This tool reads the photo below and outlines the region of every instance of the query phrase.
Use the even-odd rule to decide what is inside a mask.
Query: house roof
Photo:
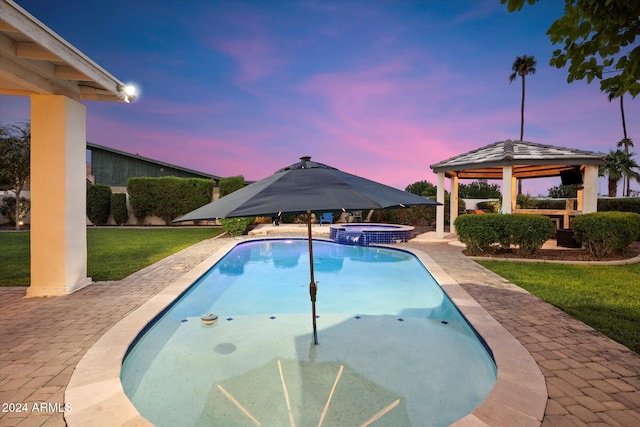
[[[93,143],[87,141],[87,149],[92,150],[100,150],[106,152],[113,153],[121,156],[146,162],[163,167],[165,167],[195,175],[219,181],[222,177],[179,166],[164,162],[141,156],[137,154],[133,154],[122,151]]]
[[[124,102],[132,101],[136,96],[126,93],[127,86],[93,61],[17,4],[12,0],[0,0],[0,54],[2,58],[0,65],[0,94],[29,96],[34,94],[63,95],[76,100],[100,100]]]
[[[469,179],[501,179],[503,166],[513,166],[513,176],[520,179],[525,178],[558,176],[560,172],[584,165],[602,165],[606,154],[524,141],[505,140],[496,142],[469,152],[452,157],[430,166],[434,173],[444,172],[447,177],[456,176]]]

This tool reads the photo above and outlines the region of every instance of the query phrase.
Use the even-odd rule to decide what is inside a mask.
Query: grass
[[[146,228],[142,229],[124,228],[87,228],[88,276],[95,281],[119,280],[170,255],[194,244],[222,233],[223,228]],[[30,286],[30,232],[1,232],[0,237],[0,286]]]
[[[590,266],[543,263],[527,263],[488,261],[479,261],[480,264],[563,311],[589,325],[614,340],[640,354],[640,264],[615,266],[595,265]]]

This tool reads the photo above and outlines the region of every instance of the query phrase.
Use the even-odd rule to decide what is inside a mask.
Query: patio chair
[[[330,212],[324,212],[319,218],[319,222],[321,226],[323,223],[327,223],[332,224],[333,222],[333,214]]]
[[[362,222],[363,218],[362,217],[362,211],[355,211],[353,212],[349,212],[348,217],[348,222]]]

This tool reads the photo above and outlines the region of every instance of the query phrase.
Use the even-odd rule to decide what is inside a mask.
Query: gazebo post
[[[445,177],[445,172],[437,172],[437,193],[436,200],[441,204],[436,207],[436,237],[440,239],[444,238],[444,213],[445,191],[444,187]]]
[[[450,207],[450,232],[455,234],[454,222],[458,215],[458,202],[459,198],[458,195],[459,185],[457,176],[452,176],[450,181],[451,181]]]
[[[512,172],[513,174],[513,167],[510,165],[506,166],[503,166],[502,195],[502,204],[501,209],[502,213],[506,214],[510,214],[513,212],[514,200],[514,195],[515,187]]]
[[[584,187],[582,197],[582,213],[588,213],[597,212],[597,197],[598,193],[597,189],[598,183],[598,165],[585,165],[583,183],[584,181]]]

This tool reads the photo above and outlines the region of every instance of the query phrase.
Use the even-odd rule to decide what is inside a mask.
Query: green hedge
[[[495,213],[499,213],[501,209],[501,201],[484,201],[482,202],[478,202],[476,206],[477,206],[478,209]]]
[[[95,225],[103,225],[107,223],[111,209],[111,190],[110,186],[102,184],[94,184],[88,186],[86,190],[86,211],[88,219]]]
[[[113,216],[114,220],[117,225],[123,225],[127,223],[129,214],[126,204],[126,193],[113,193],[111,196],[111,212]]]
[[[255,217],[248,217],[244,218],[237,218],[221,219],[220,221],[225,231],[233,236],[242,235],[247,229],[255,221]],[[232,177],[226,177],[221,179],[219,183],[220,193],[220,197],[225,196],[244,187],[245,186],[244,177],[242,176],[234,176]]]
[[[148,215],[155,215],[163,219],[168,226],[173,220],[180,216],[211,202],[214,184],[213,180],[194,178],[162,177],[157,178],[143,177],[137,177],[128,179],[127,187],[132,211],[140,225]]]
[[[597,203],[597,212],[611,211],[630,212],[640,213],[640,198],[598,198]],[[543,199],[531,198],[519,195],[516,203],[522,207],[520,208],[541,209],[557,209],[561,210],[565,209],[566,203],[566,199],[562,198],[556,199]]]
[[[519,214],[506,215],[500,214],[483,214],[479,215],[471,214],[458,216],[454,223],[460,241],[466,244],[469,255],[477,255],[495,252],[500,247],[516,246],[516,253],[523,255],[533,254],[542,247],[545,241],[553,236],[553,223],[549,218],[541,215]]]
[[[404,208],[375,210],[371,218],[371,222],[382,223],[402,224],[416,226],[432,226],[436,221],[436,206],[416,206],[408,208]],[[450,195],[446,193],[444,205],[444,216],[445,224],[449,224],[450,212]],[[464,201],[460,198],[458,204],[458,212],[461,213],[465,212],[466,206]],[[436,200],[436,196],[430,196],[429,199]]]
[[[255,217],[243,217],[239,218],[235,218],[219,219],[225,231],[233,236],[238,236],[243,234],[251,224],[255,221]]]
[[[597,209],[598,212],[612,211],[623,212],[634,212],[640,214],[640,198],[598,198]]]
[[[245,185],[244,177],[241,174],[240,176],[226,177],[221,179],[219,183],[219,194],[221,198],[231,193],[244,187]]]
[[[145,217],[152,215],[155,209],[155,196],[158,191],[157,189],[157,178],[137,177],[128,178],[127,189],[130,199],[130,205],[134,216],[139,224],[143,224]]]
[[[577,216],[573,222],[575,239],[586,247],[592,255],[598,258],[621,252],[633,242],[640,238],[640,214],[629,212],[596,212]]]

